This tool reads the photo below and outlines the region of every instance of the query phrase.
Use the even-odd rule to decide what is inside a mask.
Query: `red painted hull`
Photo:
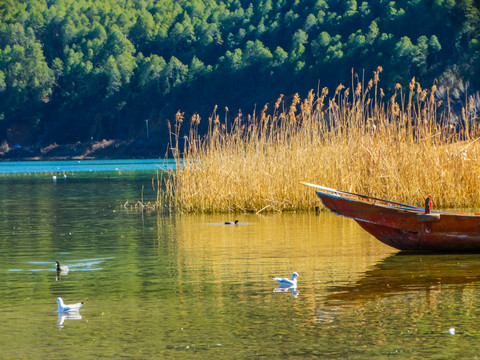
[[[340,191],[336,194],[323,191],[316,191],[318,196],[329,210],[339,215],[354,219],[360,226],[382,242],[399,250],[420,251],[480,251],[480,216],[459,214],[434,211],[427,215],[423,209],[407,205],[397,204],[393,205],[368,202],[351,196],[342,196]],[[357,195],[349,193],[342,194]]]

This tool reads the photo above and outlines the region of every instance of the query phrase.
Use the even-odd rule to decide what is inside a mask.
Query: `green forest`
[[[174,121],[178,110],[184,112],[187,119],[195,113],[205,120],[217,105],[223,117],[235,116],[240,111],[251,114],[284,93],[286,101],[297,92],[302,96],[310,90],[351,83],[352,71],[369,80],[378,66],[382,66],[381,84],[386,94],[391,93],[397,83],[407,86],[413,77],[425,86],[447,82],[453,88],[458,83],[468,83],[471,92],[480,88],[480,0],[374,0],[366,1],[344,0],[0,0],[0,142],[23,145],[82,142],[92,139],[125,139],[145,136],[147,124],[151,135],[168,142],[167,120]]]

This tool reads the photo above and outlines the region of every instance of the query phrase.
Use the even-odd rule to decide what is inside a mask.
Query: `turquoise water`
[[[80,176],[75,171],[63,180],[54,182],[49,174],[0,177],[0,359],[260,359],[474,359],[480,356],[480,307],[480,254],[425,255],[400,253],[382,244],[364,232],[352,221],[331,214],[209,215],[166,216],[123,209],[122,204],[138,200],[143,186],[145,197],[156,198],[150,183],[156,172],[118,172],[93,172]],[[300,274],[296,291],[279,289],[269,275],[290,276],[294,270]],[[55,300],[59,296],[69,303],[87,300],[78,314],[58,314]],[[56,274],[55,260],[70,267],[67,274]],[[239,219],[239,225],[224,225],[225,221]]]
[[[62,174],[72,172],[87,172],[110,171],[137,171],[162,170],[174,168],[175,164],[173,160],[154,159],[148,159],[146,160],[141,159],[137,160],[76,160],[54,161],[34,161],[12,162],[0,162],[0,173],[57,173]]]

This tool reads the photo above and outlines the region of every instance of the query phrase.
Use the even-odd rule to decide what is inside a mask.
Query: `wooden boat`
[[[476,214],[465,214],[435,211],[431,210],[431,195],[426,198],[425,207],[417,207],[386,200],[329,188],[308,183],[302,183],[316,189],[316,193],[327,209],[338,215],[354,219],[361,227],[382,242],[399,250],[441,252],[469,252],[480,251],[480,216]]]

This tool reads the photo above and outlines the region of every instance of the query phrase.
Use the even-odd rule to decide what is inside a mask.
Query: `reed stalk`
[[[241,112],[227,126],[228,116],[226,108],[222,124],[216,107],[208,121],[208,130],[205,136],[200,136],[198,126],[201,120],[197,114],[192,117],[188,134],[184,139],[183,153],[180,149],[180,128],[184,113],[178,113],[172,136],[172,152],[178,168],[162,178],[161,198],[164,205],[182,212],[256,212],[264,208],[268,211],[304,211],[313,209],[320,204],[313,191],[301,185],[302,180],[344,190],[420,206],[428,194],[433,194],[434,208],[455,208],[476,207],[480,206],[480,151],[479,130],[471,106],[463,111],[463,126],[455,127],[449,111],[439,112],[440,103],[435,100],[436,85],[429,89],[423,89],[413,78],[406,95],[398,83],[392,97],[387,100],[379,84],[380,66],[364,88],[364,80],[352,75],[352,87],[346,89],[340,84],[330,99],[326,87],[319,93],[310,92],[303,101],[296,93],[290,104],[286,104],[282,94],[273,106],[266,105],[260,113],[245,117]]]

